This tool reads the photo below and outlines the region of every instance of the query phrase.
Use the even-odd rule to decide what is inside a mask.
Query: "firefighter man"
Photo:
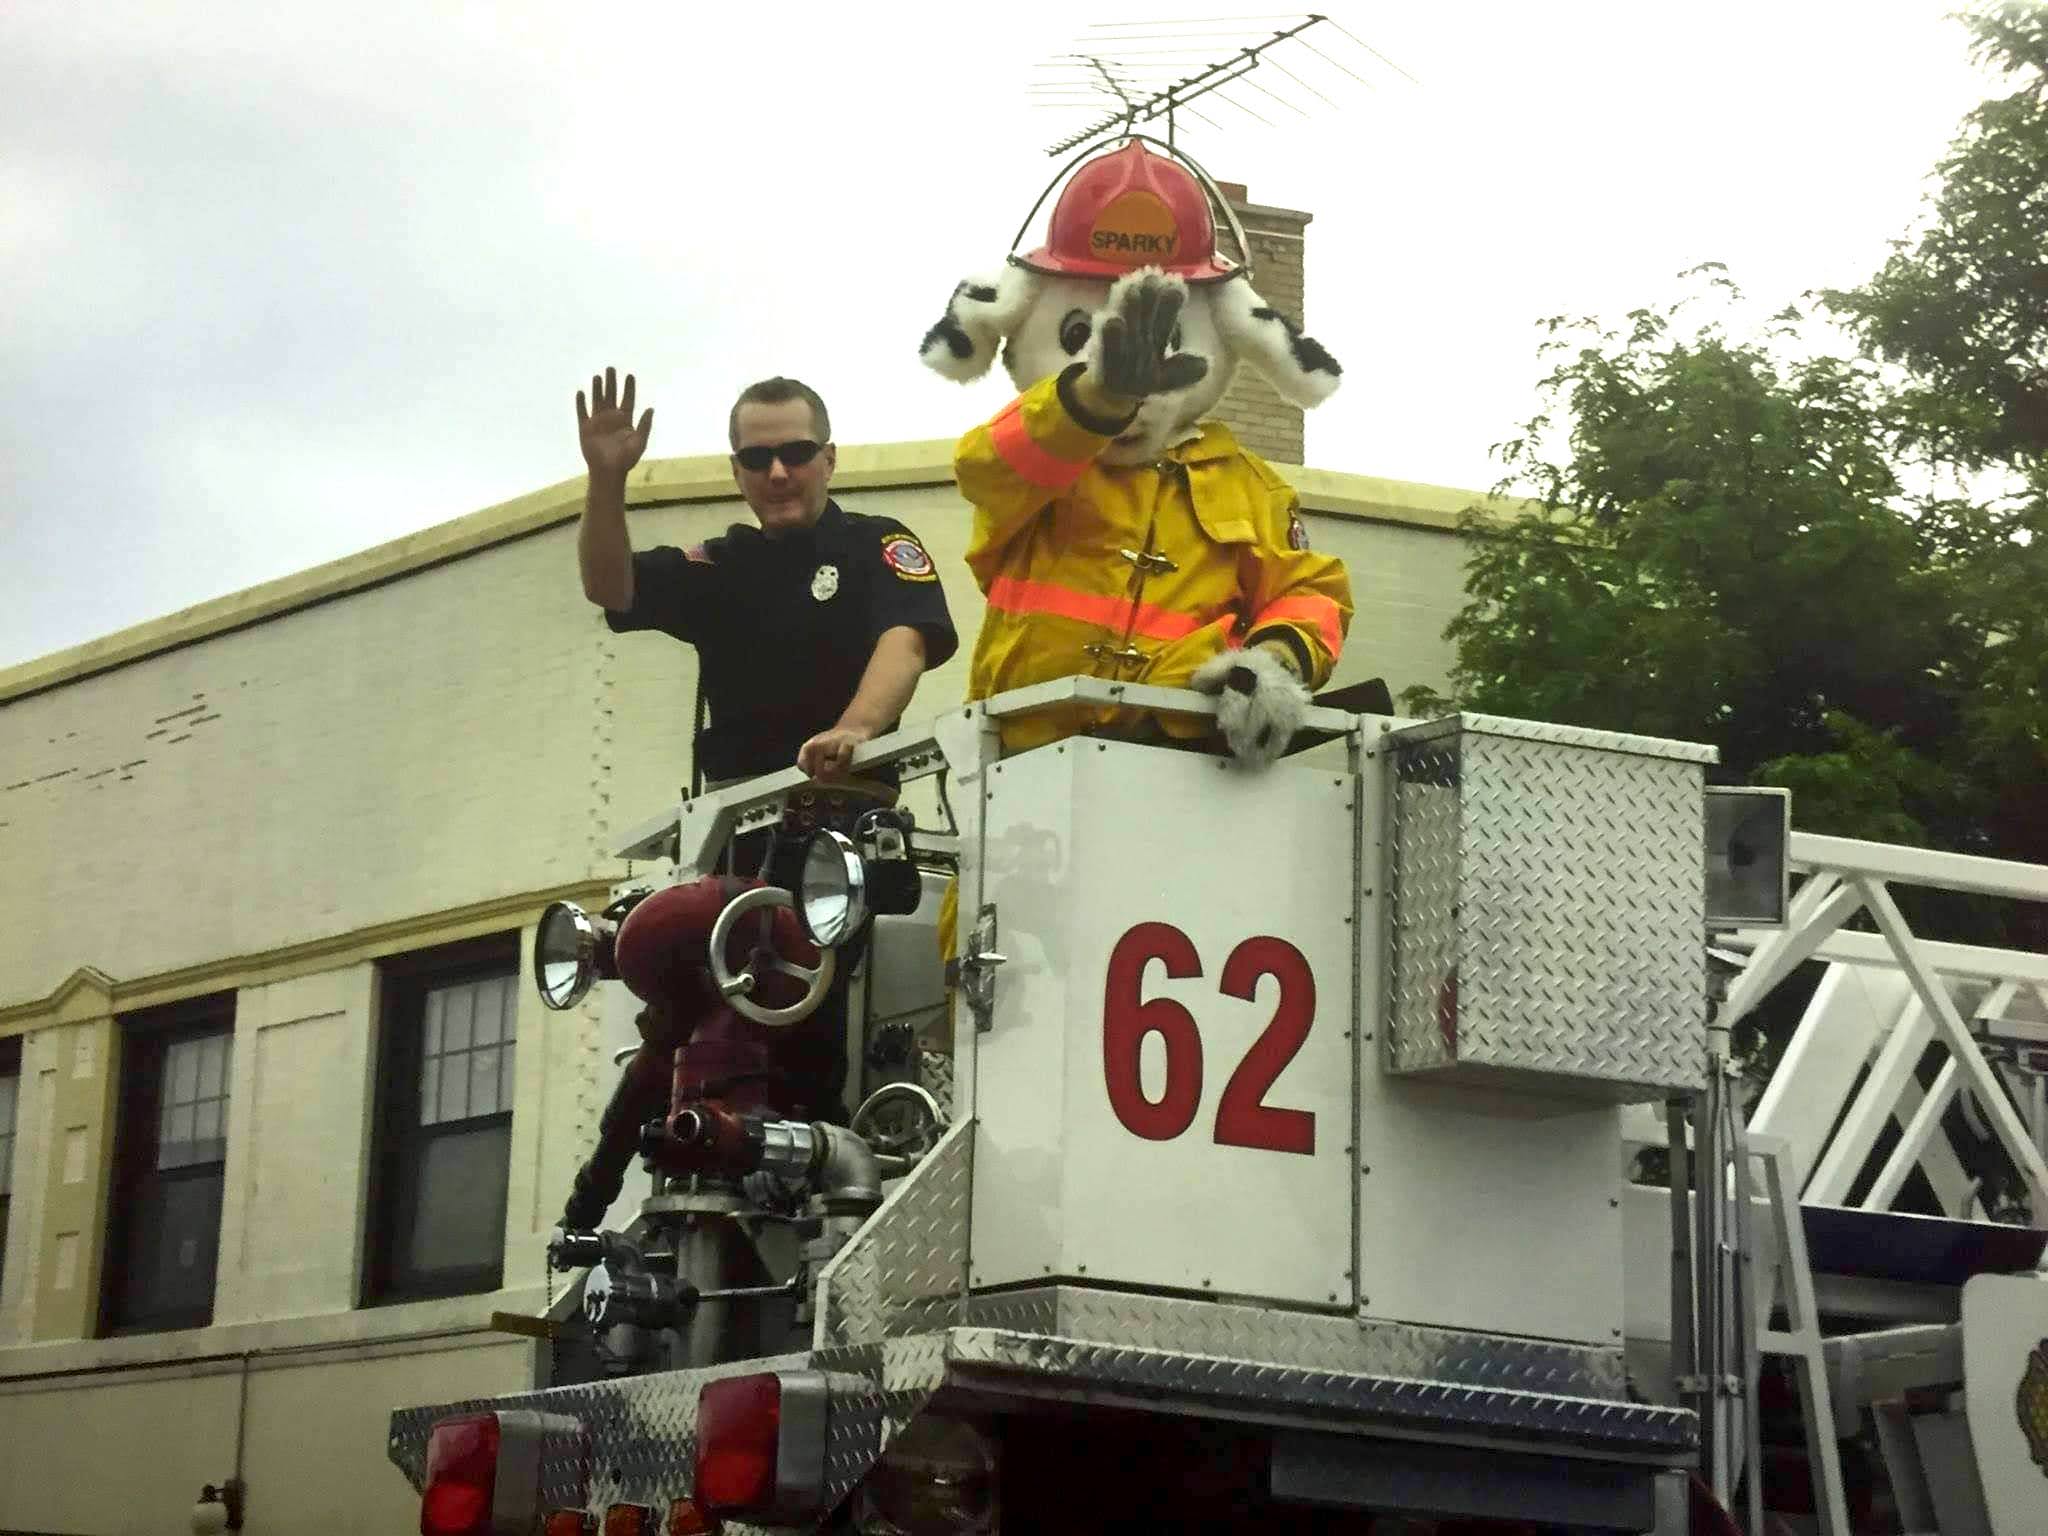
[[[731,852],[733,871],[794,889],[806,838],[818,825],[839,825],[894,796],[892,784],[846,779],[858,745],[894,728],[924,671],[950,658],[958,643],[933,561],[913,532],[895,519],[845,512],[828,495],[836,458],[825,404],[811,388],[793,379],[771,378],[743,389],[729,414],[732,474],[758,525],[737,524],[703,546],[632,551],[623,518],[625,478],[647,448],[652,410],[633,420],[635,380],[608,372],[577,398],[579,436],[590,479],[577,547],[584,591],[614,631],[657,630],[696,647],[711,722],[696,745],[698,764],[711,787],[796,766],[824,783],[789,796],[781,828],[745,833]],[[854,957],[844,954],[832,990],[809,1020],[774,1033],[785,1110],[843,1122],[847,985]]]

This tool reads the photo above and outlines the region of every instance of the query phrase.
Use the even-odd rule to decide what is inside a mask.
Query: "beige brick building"
[[[198,1490],[242,1468],[252,1532],[387,1536],[417,1519],[411,1492],[383,1456],[390,1407],[521,1388],[534,1376],[534,1345],[488,1327],[493,1311],[535,1313],[547,1303],[541,1248],[611,1083],[593,1011],[544,1014],[524,979],[535,919],[550,899],[595,897],[626,871],[607,850],[687,783],[694,653],[658,635],[612,636],[578,590],[574,545],[582,482],[573,480],[346,559],[0,673],[0,1529],[148,1536],[184,1530]],[[1348,561],[1359,610],[1336,682],[1443,683],[1451,659],[1440,632],[1463,598],[1456,516],[1468,494],[1282,466],[1300,490],[1312,541]],[[980,600],[961,562],[969,518],[951,483],[950,443],[843,447],[835,492],[849,507],[897,515],[932,549],[964,640],[979,624]],[[694,543],[744,515],[722,458],[643,464],[629,488],[635,544]],[[909,715],[928,717],[962,696],[967,649],[924,681]],[[1246,428],[1267,431],[1256,398],[1231,397]]]
[[[1270,306],[1305,326],[1305,230],[1312,216],[1306,212],[1251,203],[1242,184],[1218,183],[1242,223],[1249,243],[1253,285]],[[1246,448],[1281,465],[1304,462],[1304,412],[1281,398],[1266,379],[1251,369],[1241,367],[1220,404],[1217,414],[1230,423]]]

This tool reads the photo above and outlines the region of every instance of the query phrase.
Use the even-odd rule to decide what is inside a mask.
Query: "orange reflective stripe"
[[[1088,461],[1074,462],[1061,459],[1049,452],[1031,437],[1022,415],[1020,398],[1008,406],[990,422],[990,431],[995,449],[1008,466],[1027,482],[1046,489],[1064,489],[1078,479],[1088,466]]]
[[[1259,614],[1250,627],[1252,632],[1269,623],[1297,622],[1315,630],[1333,658],[1340,653],[1342,645],[1341,611],[1336,601],[1320,595],[1305,594],[1276,599]]]
[[[1080,592],[1069,588],[1012,576],[1001,576],[992,583],[987,595],[988,605],[1013,615],[1048,614],[1091,624],[1120,634],[1131,619],[1133,604],[1125,597]],[[1133,635],[1163,641],[1179,640],[1204,627],[1205,621],[1193,615],[1183,614],[1142,602],[1137,604]]]

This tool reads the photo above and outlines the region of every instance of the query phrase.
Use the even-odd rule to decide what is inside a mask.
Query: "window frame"
[[[228,1131],[233,1102],[233,1047],[236,1025],[236,993],[206,995],[121,1016],[116,1020],[120,1063],[117,1090],[117,1111],[98,1308],[98,1336],[107,1337],[178,1331],[211,1326],[218,1287],[221,1230],[225,1208]],[[213,1221],[210,1279],[204,1305],[130,1307],[122,1284],[136,1255],[138,1215],[166,1185],[215,1181],[220,1189]],[[217,1161],[190,1162],[166,1169],[156,1165],[170,1051],[176,1044],[218,1036],[230,1042],[223,1083],[222,1155]]]
[[[501,977],[512,978],[514,1005],[501,1043],[511,1045],[516,1072],[520,934],[517,930],[390,957],[379,962],[371,1157],[358,1304],[366,1308],[497,1291],[504,1285],[504,1236],[509,1216],[510,1129],[514,1111],[509,1105],[489,1115],[423,1125],[420,1085],[424,1054],[425,1010],[428,993],[434,989]],[[507,1144],[507,1199],[497,1212],[497,1242],[489,1261],[454,1269],[427,1271],[410,1267],[403,1252],[403,1235],[410,1232],[426,1182],[420,1176],[425,1146],[433,1140],[503,1129]]]

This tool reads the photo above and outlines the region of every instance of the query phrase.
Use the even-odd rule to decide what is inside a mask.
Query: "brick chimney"
[[[1251,249],[1254,285],[1268,304],[1305,326],[1303,279],[1304,230],[1312,215],[1306,212],[1251,203],[1243,184],[1217,182],[1244,227]],[[1300,465],[1304,452],[1304,411],[1282,399],[1267,381],[1248,367],[1241,367],[1214,414],[1231,427],[1245,448],[1269,460]],[[1229,237],[1219,229],[1219,249],[1228,247]]]

